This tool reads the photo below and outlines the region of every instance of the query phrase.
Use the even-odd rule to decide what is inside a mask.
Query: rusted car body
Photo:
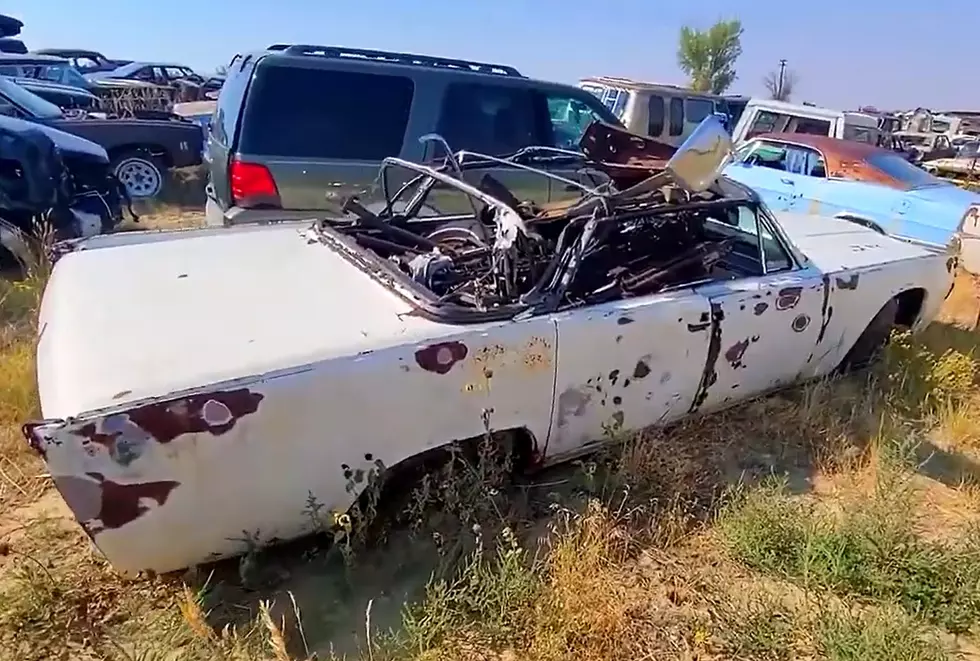
[[[906,160],[896,152],[861,143],[813,135],[766,134],[758,136],[739,147],[731,164],[724,169],[726,175],[756,190],[772,209],[844,218],[899,238],[944,249],[954,237],[958,226],[972,207],[980,202],[980,195],[963,189],[938,178]]]
[[[715,173],[730,144],[718,120],[709,117],[661,172],[623,190],[605,183],[593,189],[544,171],[542,175],[582,190],[581,198],[544,209],[509,199],[499,183],[467,184],[459,172],[495,159],[460,151],[436,169],[389,157],[381,172],[387,207],[375,214],[351,199],[337,218],[198,230],[117,234],[82,242],[56,262],[41,305],[37,369],[43,419],[23,428],[79,522],[117,570],[167,572],[311,532],[310,501],[343,513],[366,487],[370,475],[461,439],[483,439],[487,425],[521,440],[536,466],[562,461],[591,450],[610,428],[625,431],[674,422],[858,362],[858,349],[897,323],[921,330],[934,316],[953,282],[946,256],[841,221],[788,214],[775,218],[750,190]],[[473,213],[445,217],[420,214],[432,189],[453,189],[473,202]],[[395,193],[386,187],[391,169],[405,169],[416,176]],[[115,304],[107,308],[102,297],[111,281]]]
[[[942,177],[967,180],[980,180],[980,146],[980,142],[974,141],[961,145],[954,157],[933,159],[923,162],[922,167],[928,171]]]

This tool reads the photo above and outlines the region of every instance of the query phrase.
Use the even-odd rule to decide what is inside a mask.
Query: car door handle
[[[791,186],[795,185],[794,181],[788,178],[781,178],[780,181],[785,184]]]

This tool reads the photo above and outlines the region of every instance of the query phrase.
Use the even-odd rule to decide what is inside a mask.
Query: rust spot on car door
[[[415,358],[417,363],[422,369],[442,375],[448,373],[456,363],[466,358],[468,351],[466,345],[457,341],[450,341],[433,344],[423,347],[415,352]]]
[[[845,290],[855,290],[858,288],[859,280],[859,273],[855,273],[846,278],[838,277],[836,279],[836,285],[838,289]]]
[[[802,292],[802,287],[797,286],[785,287],[778,292],[775,304],[776,309],[781,311],[793,309],[799,303]]]
[[[742,359],[751,341],[747,338],[734,344],[725,352],[725,358],[731,365],[733,369],[737,369],[743,366]]]

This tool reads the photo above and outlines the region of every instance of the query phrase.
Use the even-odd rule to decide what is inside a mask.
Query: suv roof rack
[[[366,49],[296,44],[274,44],[266,50],[278,51],[288,55],[297,55],[336,58],[348,58],[365,59],[406,65],[467,70],[471,72],[516,77],[524,77],[521,73],[513,67],[505,65],[479,62],[459,59]]]

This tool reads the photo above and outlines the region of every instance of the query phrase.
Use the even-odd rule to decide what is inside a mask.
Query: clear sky
[[[589,75],[618,75],[662,82],[685,83],[675,61],[680,26],[706,27],[719,18],[740,17],[744,26],[743,49],[731,93],[765,94],[762,78],[784,57],[800,79],[794,99],[845,109],[869,104],[884,108],[980,109],[980,77],[976,73],[976,29],[980,22],[980,0],[818,0],[799,4],[790,0],[721,1],[591,0],[171,0],[142,2],[129,0],[5,0],[1,11],[25,21],[22,37],[29,48],[70,47],[98,50],[110,57],[174,61],[207,72],[228,61],[236,52],[261,48],[276,42],[325,44],[393,50],[476,59],[513,65],[529,76],[567,82]]]

